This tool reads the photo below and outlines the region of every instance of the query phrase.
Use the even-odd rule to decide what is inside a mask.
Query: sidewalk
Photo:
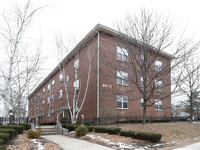
[[[65,150],[81,150],[79,149],[84,150],[112,150],[111,148],[103,146],[97,144],[82,140],[72,138],[66,137],[68,136],[56,135],[49,135],[47,136],[41,136],[41,137],[51,141],[57,144],[62,148]]]
[[[185,147],[174,149],[175,150],[200,150],[200,142],[198,143],[197,143],[185,146]]]

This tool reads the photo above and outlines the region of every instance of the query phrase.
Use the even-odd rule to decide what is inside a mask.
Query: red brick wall
[[[116,47],[119,43],[111,36],[100,31],[100,117],[106,117],[119,115],[122,116],[142,116],[142,109],[140,106],[140,99],[141,97],[138,91],[132,87],[128,86],[118,85],[116,83],[116,70],[107,66],[105,60],[107,59],[111,60],[115,63],[121,68],[126,67],[125,63],[121,61],[116,59]],[[82,109],[79,114],[79,119],[82,112],[83,114],[84,112],[85,118],[91,118],[97,116],[97,57],[97,36],[96,36],[88,43],[73,57],[68,61],[65,68],[65,72],[68,77],[69,75],[69,85],[68,87],[70,103],[72,105],[74,75],[73,66],[74,68],[74,61],[79,58],[79,63],[80,65],[78,75],[78,79],[80,79],[81,91],[80,96],[79,107],[81,103],[84,95],[88,71],[89,62],[87,57],[88,55],[87,51],[91,49],[92,61],[92,68],[88,91],[86,99]],[[66,105],[65,98],[65,92],[63,84],[59,81],[59,77],[60,71],[59,71],[53,75],[49,81],[42,86],[31,98],[33,101],[29,103],[29,110],[31,106],[33,111],[29,113],[29,116],[40,113],[40,108],[34,111],[32,104],[36,105],[38,102],[41,108],[41,114],[44,111],[44,116],[42,122],[56,121],[57,113],[58,112],[54,112],[54,116],[49,119],[47,117],[47,111],[52,108],[55,110],[62,106]],[[164,109],[161,111],[155,111],[155,107],[153,106],[147,109],[147,116],[162,117],[171,117],[171,97],[167,97],[169,98],[163,99],[163,107],[168,109]],[[123,95],[129,96],[128,109],[116,109],[116,95],[122,93],[126,93],[129,89],[134,91]],[[55,87],[48,92],[47,87],[51,80],[55,80]],[[47,97],[50,96],[51,98],[51,94],[54,94],[54,102],[47,106]],[[58,91],[63,88],[63,96],[61,100],[58,100]],[[164,57],[159,56],[158,59],[164,63],[168,60]],[[170,86],[164,87],[163,92],[171,91]],[[170,81],[170,74],[166,76],[166,82]],[[45,101],[45,106],[41,107],[43,98]],[[45,86],[45,94],[41,93]],[[102,87],[103,84],[108,86],[106,87]],[[40,93],[39,97],[37,97],[37,93]],[[35,95],[37,98],[33,99]]]
[[[115,115],[124,116],[137,116],[141,118],[143,109],[141,107],[141,95],[136,88],[132,87],[129,83],[129,86],[119,85],[116,82],[116,69],[112,68],[112,64],[109,63],[111,63],[115,64],[118,68],[124,68],[126,67],[126,63],[122,61],[116,59],[116,54],[117,50],[116,48],[119,44],[114,37],[104,33],[101,34],[100,49],[101,61],[100,68],[101,72],[100,81],[101,88],[100,86],[100,111],[101,117],[112,116],[117,116]],[[171,117],[171,98],[170,96],[166,97],[168,98],[162,99],[163,103],[163,107],[162,111],[157,111],[156,112],[154,104],[152,107],[148,107],[147,110],[147,116],[160,117]],[[124,95],[129,97],[128,109],[117,109],[116,106],[116,95]],[[162,61],[163,65],[167,62],[169,61],[167,57],[159,56],[155,59]],[[164,82],[171,82],[170,75],[169,73],[168,75],[164,77],[163,83],[164,85]],[[163,87],[162,93],[170,92],[171,90],[170,86],[166,86],[167,87]],[[109,86],[107,87],[102,87],[103,84]],[[107,63],[106,59],[110,60]],[[127,91],[132,91],[128,93],[127,92]],[[154,99],[151,100],[154,101]]]

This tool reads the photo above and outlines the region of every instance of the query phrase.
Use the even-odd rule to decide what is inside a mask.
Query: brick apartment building
[[[58,66],[53,70],[29,96],[29,111],[28,115],[31,120],[38,120],[41,122],[53,122],[58,121],[60,117],[66,116],[70,118],[69,109],[66,105],[65,89],[64,85],[67,81],[68,87],[68,92],[69,100],[72,99],[75,85],[79,89],[80,95],[79,93],[80,100],[83,98],[86,85],[89,65],[88,56],[88,48],[90,51],[92,66],[88,90],[84,104],[79,114],[79,119],[82,112],[86,118],[99,117],[112,117],[117,115],[126,117],[133,116],[141,117],[143,109],[143,100],[137,90],[132,90],[132,92],[127,92],[134,88],[129,84],[125,77],[129,78],[128,73],[120,70],[125,67],[128,60],[128,53],[124,47],[123,49],[123,43],[119,47],[119,42],[116,41],[116,38],[119,34],[119,32],[99,24],[93,28],[82,40],[64,59],[66,63],[65,68],[66,80],[64,83],[62,75]],[[151,107],[147,108],[147,116],[160,117],[171,117],[171,97],[170,95],[164,99],[157,102]],[[154,64],[157,65],[164,65],[166,61],[170,60],[171,56],[164,52],[160,52],[158,59]],[[119,70],[114,69],[105,63],[105,58],[109,58],[113,63],[119,67]],[[163,87],[162,91],[166,93],[171,91],[170,83],[169,86]],[[171,82],[170,72],[165,78],[167,79],[164,82]],[[75,76],[75,70],[78,69],[78,72]],[[122,53],[121,49],[125,50]]]

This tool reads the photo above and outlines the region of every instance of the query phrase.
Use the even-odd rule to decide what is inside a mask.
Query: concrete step
[[[55,129],[49,130],[50,129],[46,130],[48,129],[44,130],[43,129],[40,131],[45,132],[59,132],[60,130],[59,129]]]
[[[52,132],[54,131],[50,132],[41,132],[41,135],[51,135],[60,134],[60,131],[56,132]]]
[[[55,125],[51,126],[40,126],[40,129],[39,126],[35,128],[37,129],[39,129],[43,132],[41,132],[41,135],[47,135],[60,134],[60,130],[56,128],[55,129]]]

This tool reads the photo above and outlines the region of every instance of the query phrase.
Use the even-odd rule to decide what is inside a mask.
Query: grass
[[[197,123],[179,122],[177,123],[153,123],[151,124],[149,123],[145,125],[139,124],[119,124],[119,127],[123,130],[131,130],[136,131],[149,132],[160,133],[164,136],[162,136],[162,141],[169,142],[176,140],[181,140],[190,139],[198,137],[200,137],[200,124],[198,123]],[[112,125],[112,127],[116,127],[116,125]]]

